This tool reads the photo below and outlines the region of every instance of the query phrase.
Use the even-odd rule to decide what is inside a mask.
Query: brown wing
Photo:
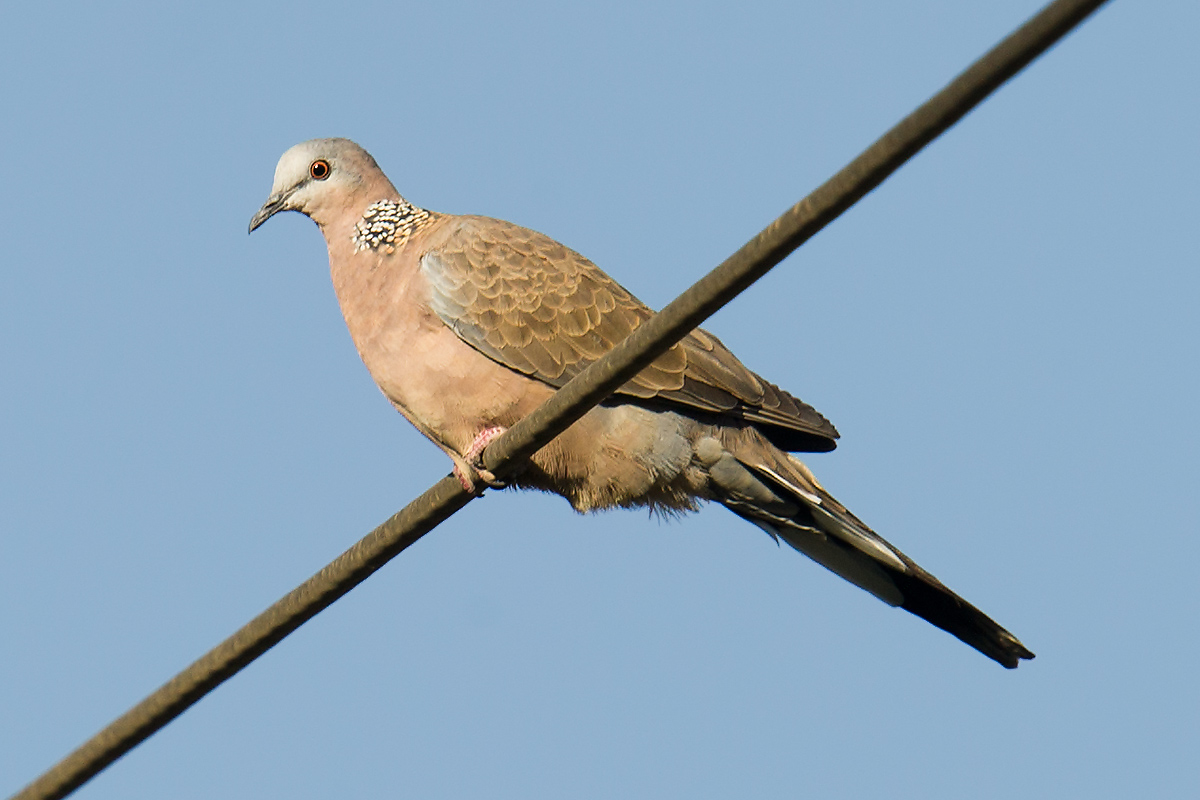
[[[431,308],[459,337],[497,362],[558,388],[612,348],[654,313],[586,258],[546,236],[503,221],[478,217],[464,217],[446,221],[444,229],[430,239],[420,267],[431,286]],[[716,337],[698,328],[618,390],[620,394],[748,421],[784,450],[825,451],[833,449],[838,433],[817,411],[748,370]]]

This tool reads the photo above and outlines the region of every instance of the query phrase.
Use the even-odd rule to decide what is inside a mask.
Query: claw
[[[495,475],[484,467],[481,457],[484,450],[491,442],[505,432],[507,428],[499,426],[492,426],[482,430],[475,438],[463,457],[462,464],[455,460],[454,473],[465,490],[472,493],[477,491],[475,477],[483,482],[486,486],[497,489],[506,487],[507,483],[497,479]]]

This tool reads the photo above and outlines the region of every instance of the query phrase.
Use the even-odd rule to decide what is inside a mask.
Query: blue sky
[[[828,796],[845,797],[1190,797],[1200,779],[1195,585],[1200,316],[1196,224],[1200,129],[1196,3],[1124,1],[1105,9],[707,324],[751,367],[823,411],[844,435],[838,451],[808,459],[825,484],[870,525],[1022,638],[1039,658],[1010,673],[943,633],[846,585],[717,507],[669,524],[633,512],[578,517],[557,497],[495,492],[476,502],[79,792],[79,798],[411,796],[432,798]],[[332,294],[320,232],[300,215],[283,215],[247,239],[246,222],[265,198],[279,154],[311,136],[348,136],[366,146],[408,199],[437,211],[497,215],[545,232],[586,254],[654,307],[663,305],[1035,11],[1037,3],[549,4],[362,4],[345,9],[316,4],[22,5],[6,12],[0,132],[7,156],[0,202],[4,289],[0,294],[0,793],[17,789],[445,474],[449,462],[388,406],[357,359]]]

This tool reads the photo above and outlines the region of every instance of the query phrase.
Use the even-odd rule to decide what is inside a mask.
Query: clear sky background
[[[83,789],[79,798],[350,797],[1194,797],[1200,782],[1200,645],[1197,640],[1200,258],[1196,221],[1200,180],[1200,3],[1115,1],[707,324],[751,367],[823,411],[844,435],[838,451],[808,459],[825,484],[872,526],[1023,639],[1039,657],[1010,673],[942,632],[847,585],[718,507],[670,524],[631,511],[580,518],[555,496],[488,493]],[[544,4],[17,4],[6,9],[0,88],[2,266],[0,322],[0,794],[12,793],[447,473],[449,462],[387,405],[355,355],[329,284],[324,241],[308,219],[285,214],[248,239],[246,223],[267,195],[277,157],[296,141],[342,135],[363,143],[409,200],[439,211],[495,215],[545,232],[582,252],[658,308],[826,178],[1038,8],[1038,2],[922,2]]]

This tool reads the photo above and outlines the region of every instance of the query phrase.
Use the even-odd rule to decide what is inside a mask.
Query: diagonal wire
[[[1107,0],[1055,0],[1007,37],[810,195],[799,202],[598,361],[570,381],[549,400],[493,442],[484,453],[485,465],[498,476],[506,475],[761,276],[872,189],[1016,73],[1058,41]],[[448,475],[317,573],[117,719],[11,798],[15,800],[50,800],[65,797],[372,574],[399,553],[474,498]]]

